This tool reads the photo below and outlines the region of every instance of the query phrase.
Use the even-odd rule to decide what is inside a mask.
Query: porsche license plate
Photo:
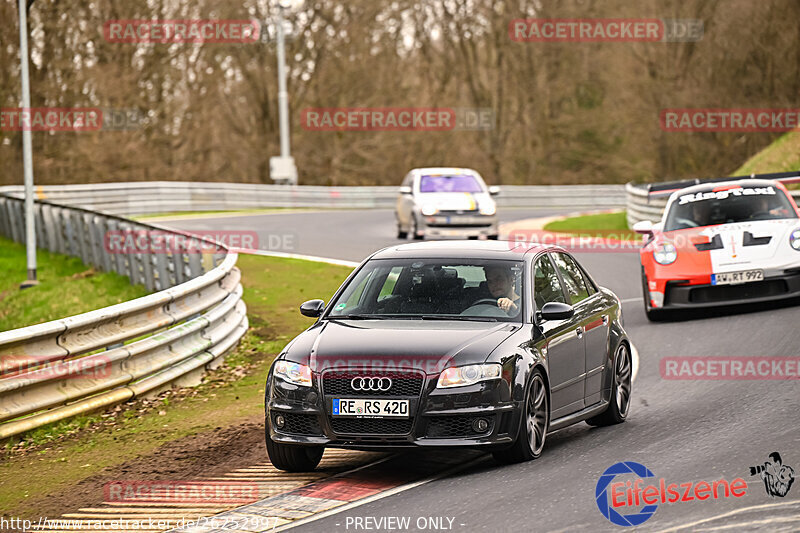
[[[754,270],[750,270],[735,272],[713,274],[711,278],[712,285],[718,285],[739,284],[758,281],[762,281],[764,278],[763,270],[758,269]]]
[[[409,418],[409,400],[371,399],[332,399],[332,416],[344,416],[357,417],[361,416],[376,417],[388,417]]]

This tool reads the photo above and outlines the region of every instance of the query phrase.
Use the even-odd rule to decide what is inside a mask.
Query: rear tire
[[[501,464],[507,464],[518,463],[535,459],[541,456],[549,426],[550,413],[548,392],[542,372],[537,367],[532,376],[526,392],[523,412],[520,418],[520,427],[514,444],[507,448],[493,452],[494,459]]]
[[[311,472],[316,468],[320,461],[324,452],[324,446],[308,446],[292,445],[273,442],[269,435],[269,431],[267,428],[266,441],[266,446],[269,458],[272,464],[278,469],[289,472]]]
[[[487,238],[489,240],[497,240],[499,239],[499,235],[497,234],[491,234],[493,235],[488,235]]]
[[[586,420],[587,424],[600,427],[618,424],[625,421],[630,409],[632,368],[632,360],[629,348],[625,343],[621,343],[616,352],[613,364],[613,384],[610,401],[606,410],[602,413]]]
[[[397,231],[397,238],[400,239],[407,239],[408,235],[408,231],[403,231],[402,228],[398,222]]]

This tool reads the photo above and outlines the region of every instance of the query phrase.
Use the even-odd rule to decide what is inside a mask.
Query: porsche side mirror
[[[649,220],[643,220],[634,224],[632,228],[634,232],[644,235],[652,235],[653,231],[653,223]]]

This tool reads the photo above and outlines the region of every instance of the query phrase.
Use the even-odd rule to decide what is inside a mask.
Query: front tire
[[[618,424],[625,421],[629,412],[630,406],[632,371],[632,361],[629,347],[623,341],[618,348],[615,356],[613,369],[614,375],[610,401],[606,410],[601,414],[586,420],[587,424],[600,427]]]
[[[269,458],[273,465],[280,470],[291,472],[311,472],[316,468],[320,461],[324,452],[324,446],[308,446],[292,445],[274,442],[270,437],[268,428],[266,438],[266,446]]]
[[[665,318],[665,311],[660,309],[655,309],[651,306],[650,301],[649,291],[647,278],[644,272],[644,267],[642,267],[641,275],[642,279],[643,301],[646,318],[651,322],[659,322]]]
[[[420,232],[418,222],[416,216],[412,215],[411,225],[410,229],[410,233],[413,240],[424,240],[424,233]]]
[[[505,464],[518,463],[535,459],[541,456],[549,426],[550,413],[548,392],[541,369],[536,369],[531,378],[526,394],[519,432],[513,445],[505,449],[494,451],[493,456],[498,463]]]

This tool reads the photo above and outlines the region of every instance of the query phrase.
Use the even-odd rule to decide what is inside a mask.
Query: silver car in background
[[[489,238],[498,239],[497,207],[493,197],[499,193],[499,187],[488,187],[479,173],[472,169],[436,167],[412,169],[405,177],[401,185],[395,211],[397,223],[397,237],[403,239],[410,235],[413,239],[421,240],[427,237]]]

